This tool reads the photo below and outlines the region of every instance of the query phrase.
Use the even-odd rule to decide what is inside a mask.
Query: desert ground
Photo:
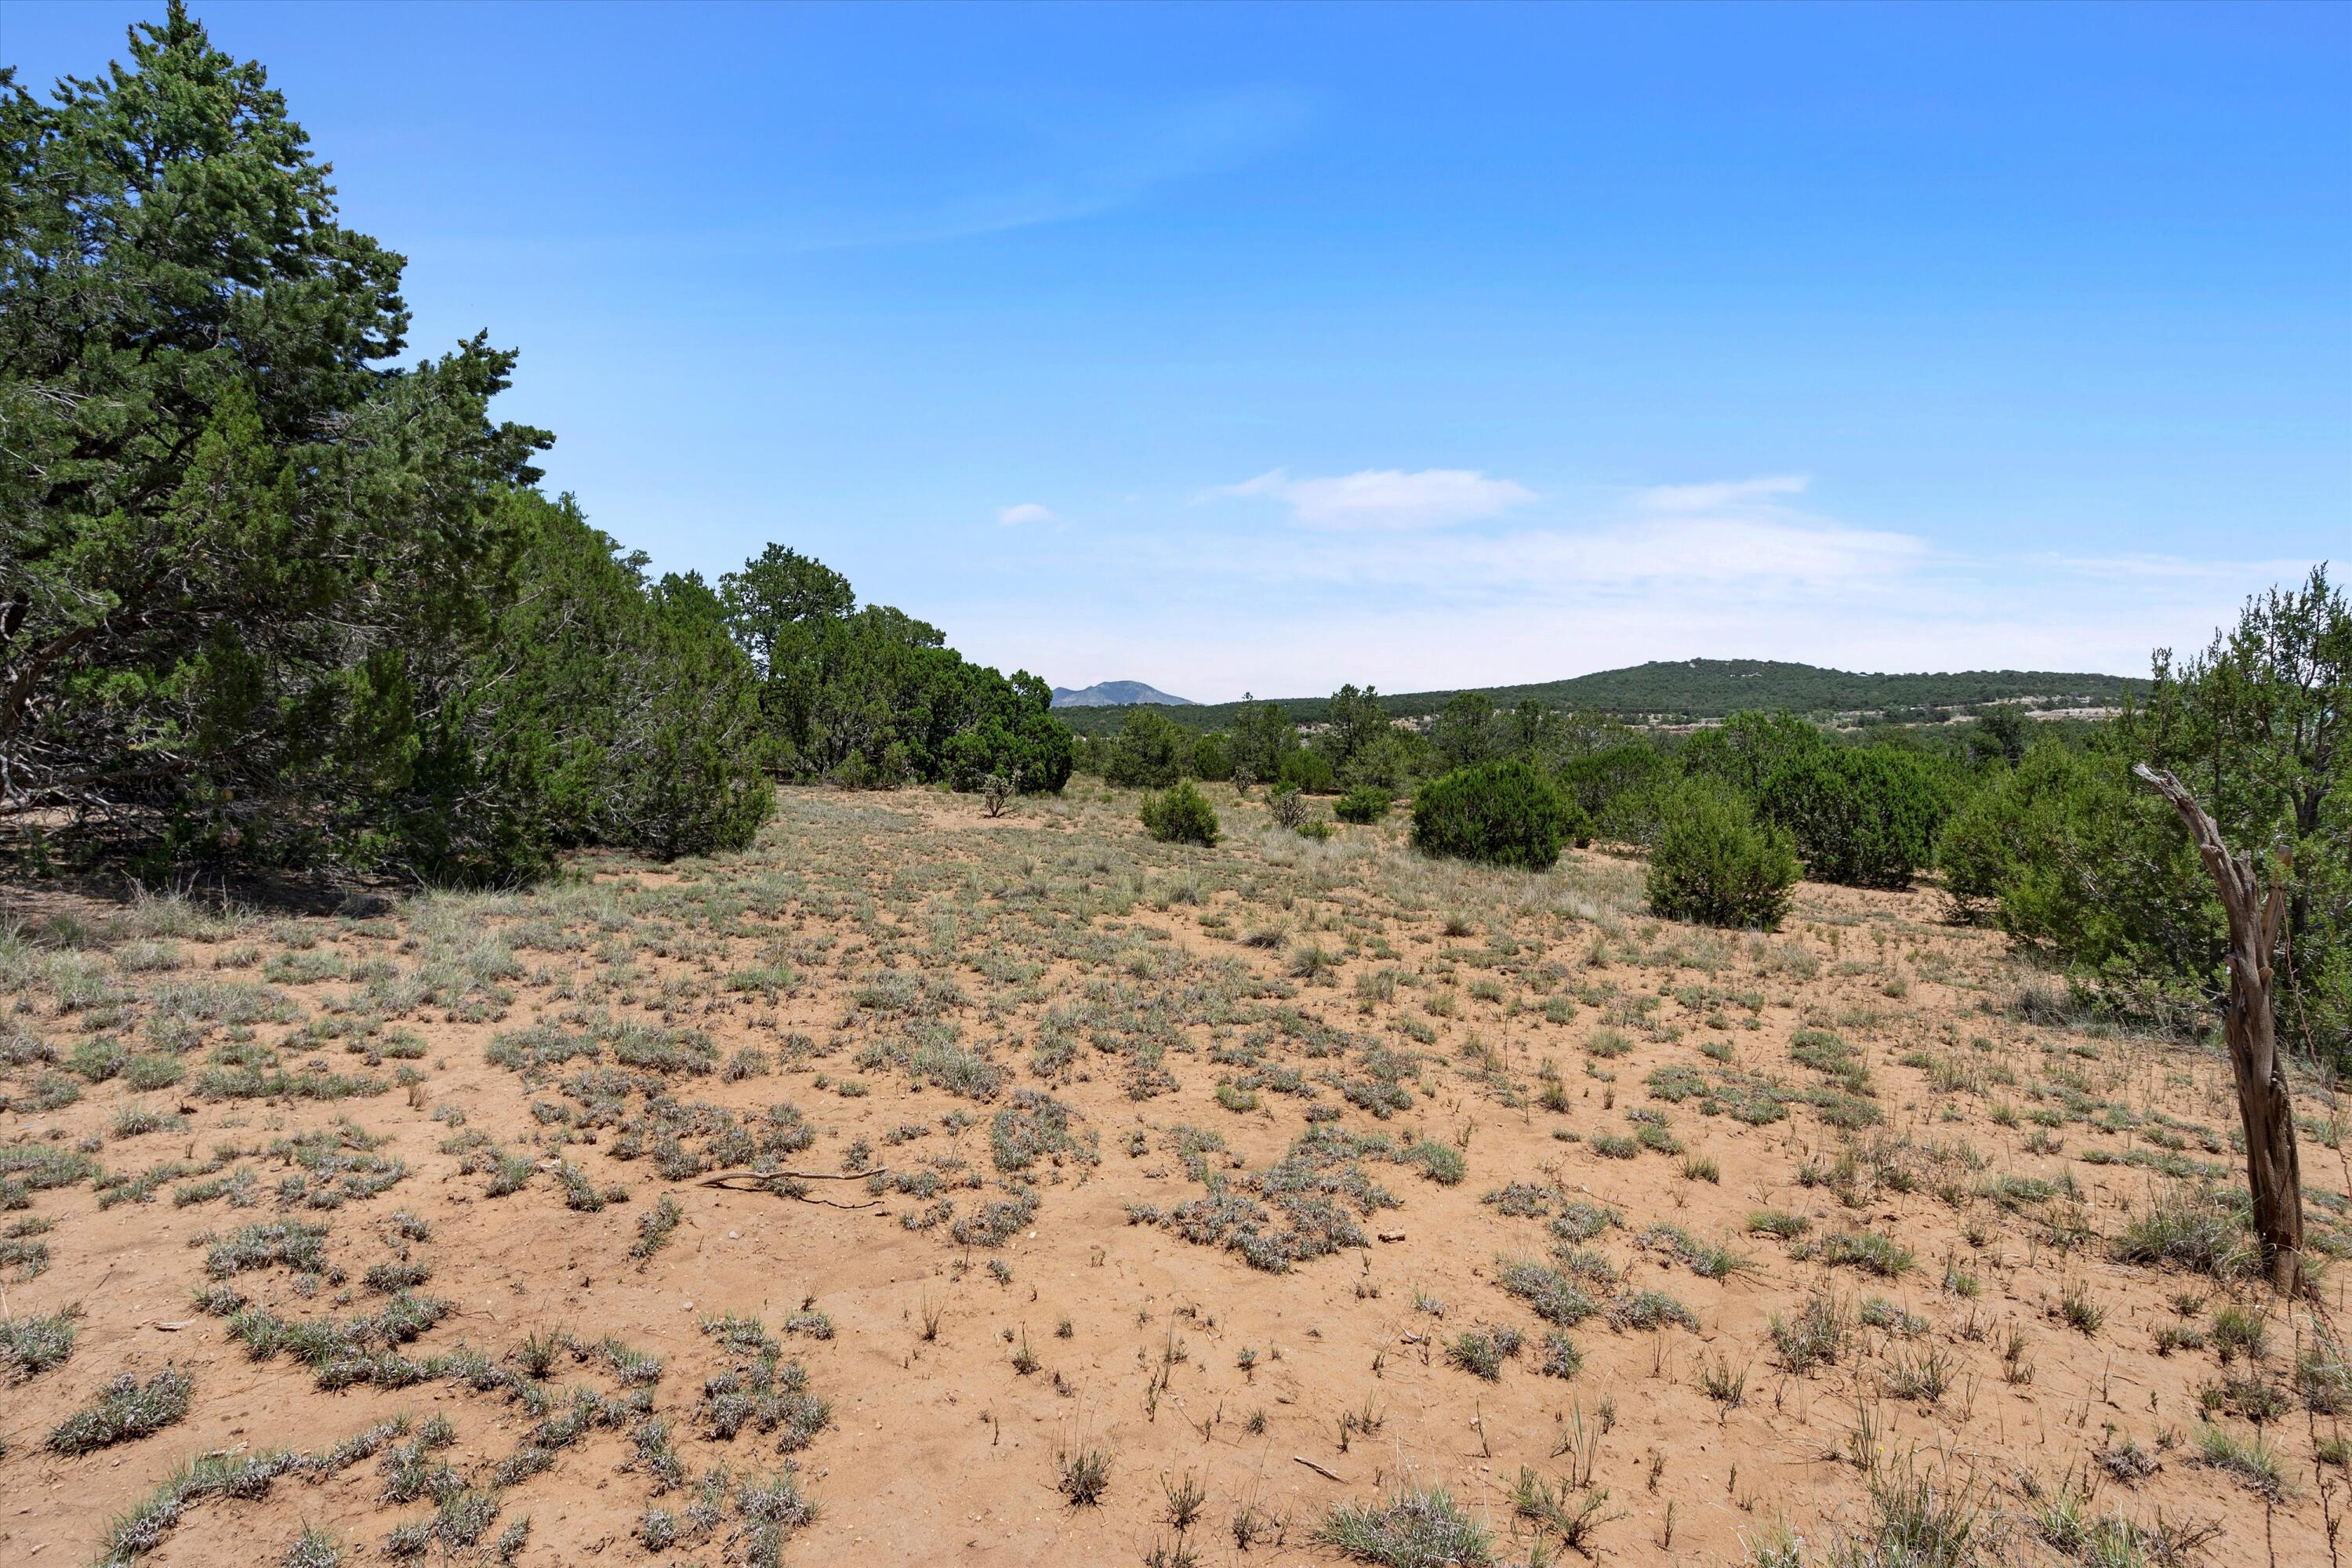
[[[509,893],[354,894],[333,913],[0,888],[0,1563],[184,1564],[415,1562],[1094,1564],[1386,1562],[2333,1563],[2347,1497],[2341,1263],[2293,1309],[2260,1283],[2231,1196],[2243,1184],[2226,1063],[2212,1047],[2136,1034],[2086,1016],[1989,931],[1949,923],[1940,895],[1805,887],[1779,934],[1718,932],[1647,917],[1638,859],[1593,848],[1535,876],[1423,858],[1397,819],[1312,842],[1218,785],[1226,840],[1206,850],[1150,842],[1129,795],[1082,783],[991,820],[969,796],[792,789],[751,851],[667,865],[584,857],[556,884]],[[2299,1102],[2315,1247],[2340,1254],[2352,1169],[2323,1090]]]

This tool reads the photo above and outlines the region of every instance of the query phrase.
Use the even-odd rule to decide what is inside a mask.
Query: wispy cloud
[[[2283,584],[2302,580],[2314,563],[2294,557],[2250,563],[2220,562],[2152,553],[2098,556],[2073,556],[2051,553],[2031,557],[2032,562],[2049,569],[2105,581],[2190,584],[2209,583],[2219,577],[2233,581],[2242,577],[2249,565],[2267,572]]]
[[[1134,204],[1160,186],[1212,174],[1244,163],[1286,140],[1307,119],[1307,105],[1291,93],[1260,89],[1225,94],[1155,109],[1122,122],[1087,121],[1084,134],[1034,154],[1034,173],[953,196],[867,243],[964,237],[1080,219]]]
[[[563,226],[519,239],[504,226],[443,230],[444,251],[478,262],[577,270],[583,252],[669,268],[733,269],[749,261],[765,268],[776,256],[936,244],[1083,220],[1144,203],[1164,190],[1244,166],[1289,142],[1314,118],[1312,101],[1293,91],[1269,88],[1139,104],[1113,113],[1084,100],[1062,104],[1028,102],[987,111],[959,104],[959,114],[925,122],[929,133],[910,139],[911,153],[882,148],[851,177],[804,185],[793,184],[715,216],[703,212],[617,209],[567,215]]]
[[[1742,507],[1803,493],[1811,484],[1809,475],[1784,475],[1739,480],[1654,486],[1636,491],[1636,503],[1650,510],[1675,512],[1706,511]]]
[[[1242,482],[1214,489],[1212,497],[1272,497],[1288,504],[1294,521],[1309,527],[1331,530],[1412,530],[1440,528],[1495,517],[1515,505],[1536,499],[1534,492],[1516,482],[1468,469],[1362,470],[1347,476],[1295,479],[1286,469],[1276,469]]]
[[[1288,503],[1305,531],[1207,558],[1210,568],[1332,584],[1389,585],[1424,600],[1538,604],[1579,595],[1691,591],[1700,586],[1752,599],[1780,599],[1801,591],[1864,593],[1902,577],[1929,557],[1928,546],[1910,533],[1847,526],[1788,504],[1806,485],[1801,478],[1775,478],[1642,489],[1591,516],[1531,525],[1498,521],[1504,510],[1539,499],[1524,486],[1472,470],[1370,470],[1342,478],[1298,479],[1276,470],[1211,494],[1276,497]],[[1413,531],[1484,521],[1490,527],[1455,531],[1438,547]]]
[[[1056,514],[1045,506],[1033,502],[1024,502],[1000,508],[995,515],[1001,526],[1013,526],[1055,521]]]

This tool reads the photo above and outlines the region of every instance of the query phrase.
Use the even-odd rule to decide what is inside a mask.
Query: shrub
[[[1276,782],[1285,786],[1311,794],[1328,794],[1337,792],[1338,780],[1329,758],[1320,750],[1302,748],[1284,754]]]
[[[464,834],[454,836],[438,816],[467,816],[472,792],[488,786],[513,795],[515,853],[586,840],[623,845],[664,857],[744,847],[772,810],[758,678],[751,661],[690,605],[648,584],[635,558],[590,524],[568,498],[552,502],[524,493],[509,499],[503,512],[527,543],[520,565],[530,585],[501,619],[469,696],[488,709],[478,760],[446,759],[430,781],[437,799],[407,827],[421,865],[495,879],[499,866]]]
[[[1990,918],[2016,945],[2066,972],[2101,999],[2143,1016],[2187,1017],[2214,994],[2222,957],[2221,909],[2194,849],[2162,802],[2147,791],[2135,791],[2121,756],[2076,753],[2053,739],[2032,744],[2021,764],[1986,785],[1944,829],[1940,849],[1947,862],[1946,889],[1958,915]]]
[[[1104,760],[1105,781],[1114,785],[1163,788],[1177,783],[1189,745],[1179,726],[1154,708],[1139,707],[1128,711],[1119,734],[1109,743]]]
[[[1700,731],[1684,746],[1679,758],[1685,775],[1716,779],[1752,799],[1759,796],[1770,776],[1798,761],[1828,753],[1834,745],[1813,723],[1788,712],[1743,711],[1716,726]]]
[[[1334,814],[1340,821],[1360,825],[1376,822],[1387,815],[1392,803],[1391,792],[1382,787],[1364,784],[1352,789],[1334,805]]]
[[[1884,1278],[1897,1278],[1916,1266],[1913,1252],[1885,1237],[1869,1230],[1846,1230],[1823,1237],[1812,1255],[1827,1265],[1853,1267]]]
[[[1661,822],[1650,865],[1645,890],[1654,910],[1664,917],[1720,926],[1778,929],[1800,871],[1796,855],[1785,830],[1758,823],[1743,799],[1727,786],[1704,777],[1677,784],[1662,797]]]
[[[992,668],[939,660],[938,688],[928,706],[952,710],[961,702],[973,716],[969,728],[947,740],[940,749],[940,772],[958,791],[983,794],[991,778],[1007,781],[1013,793],[1058,793],[1066,782],[1075,760],[1075,737],[1051,711],[1051,688],[1021,671],[1007,679]],[[918,756],[917,776],[931,776],[933,770]]]
[[[2213,1193],[2176,1189],[2158,1195],[2128,1221],[2113,1246],[2117,1259],[2127,1263],[2184,1266],[2228,1282],[2258,1274],[2261,1268],[2260,1246],[2251,1225],[2250,1206],[2242,1194],[2233,1199]]]
[[[1631,742],[1577,756],[1562,763],[1556,779],[1559,785],[1596,824],[1606,824],[1630,797],[1651,794],[1662,778],[1673,770],[1664,755],[1647,743]]]
[[[1590,822],[1529,763],[1514,759],[1456,770],[1421,787],[1412,804],[1412,841],[1423,852],[1539,870],[1555,864],[1564,843],[1572,836],[1589,842]]]
[[[2343,713],[2352,685],[2352,605],[2321,569],[2302,585],[2259,595],[2201,651],[2179,661],[2160,651],[2147,693],[2078,752],[2055,734],[2001,750],[2010,756],[1944,834],[1948,891],[1966,913],[1991,913],[2004,931],[2112,1010],[2175,1027],[2200,1026],[2216,1015],[2227,983],[2224,921],[2208,877],[2178,818],[2127,771],[2136,760],[2190,780],[2229,845],[2252,848],[2265,864],[2281,850],[2294,964],[2279,966],[2278,1027],[2339,1068],[2352,1059],[2352,889],[2346,850],[2352,758],[2324,715]]]
[[[1907,889],[1915,872],[1931,862],[1936,838],[1948,811],[1947,794],[1924,760],[1885,746],[1830,751],[1814,749],[1792,756],[1769,776],[1759,795],[1767,815],[1790,832],[1808,875],[1815,880],[1876,889]]]
[[[1450,1365],[1491,1382],[1499,1380],[1502,1363],[1506,1353],[1493,1333],[1482,1330],[1460,1333],[1446,1347],[1446,1358]]]
[[[1151,837],[1158,841],[1214,846],[1220,836],[1220,823],[1212,804],[1191,783],[1181,781],[1163,792],[1145,796],[1140,805],[1139,817]]]

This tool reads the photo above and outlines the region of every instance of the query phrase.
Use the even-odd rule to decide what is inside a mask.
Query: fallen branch
[[[805,1203],[844,1210],[866,1210],[880,1205],[878,1198],[861,1203],[844,1203],[815,1197],[788,1185],[812,1180],[850,1180],[887,1173],[878,1171],[850,1173],[776,1173],[765,1175],[755,1173],[722,1173],[707,1177],[698,1184],[724,1191],[761,1193]]]
[[[746,1177],[765,1181],[789,1177],[796,1180],[817,1181],[824,1180],[860,1181],[874,1176],[889,1174],[889,1167],[877,1167],[869,1170],[855,1172],[808,1173],[782,1171],[765,1173],[754,1172],[721,1172],[705,1179],[703,1185],[714,1185],[730,1179]]]
[[[1348,1484],[1345,1479],[1313,1459],[1301,1456],[1294,1456],[1295,1461],[1304,1465],[1328,1479],[1343,1485]]]

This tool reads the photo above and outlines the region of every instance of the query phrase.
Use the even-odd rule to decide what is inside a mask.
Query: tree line
[[[481,335],[408,365],[403,257],[340,222],[329,175],[259,65],[225,55],[175,2],[163,22],[131,29],[127,60],[38,100],[0,68],[0,144],[10,165],[0,218],[0,847],[34,867],[109,860],[152,876],[234,868],[331,867],[477,883],[530,876],[566,847],[600,842],[665,855],[740,847],[771,812],[772,776],[1058,789],[1073,755],[1044,682],[966,663],[936,628],[888,606],[858,606],[845,578],[776,545],[710,586],[695,575],[650,577],[646,559],[591,525],[573,497],[543,494],[536,459],[552,436],[490,415],[517,360]]]

